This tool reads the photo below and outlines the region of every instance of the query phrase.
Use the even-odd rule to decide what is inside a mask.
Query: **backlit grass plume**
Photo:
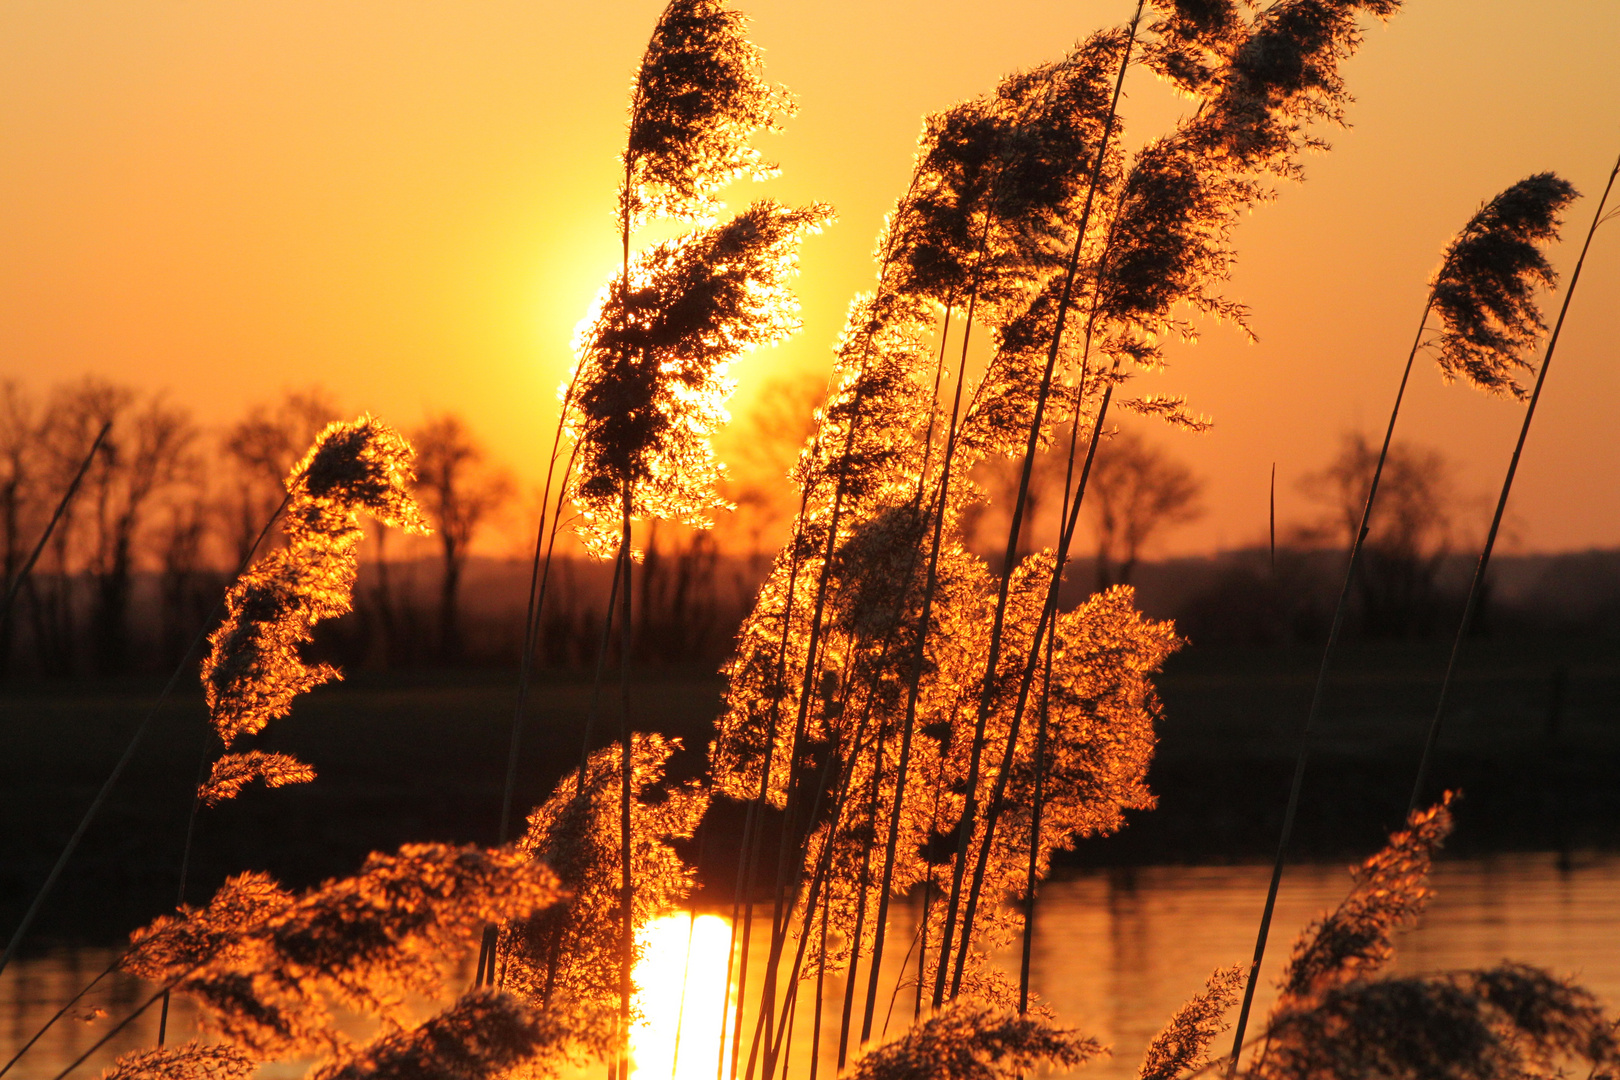
[[[1036,1017],[1002,1014],[981,1006],[955,1003],[923,1021],[899,1038],[864,1054],[846,1075],[848,1080],[997,1080],[1025,1075],[1037,1068],[1068,1071],[1105,1052],[1100,1042],[1056,1027]]]
[[[1620,1061],[1613,1019],[1606,1015],[1593,994],[1567,980],[1530,966],[1507,963],[1486,969],[1352,982],[1329,990],[1308,1004],[1282,1010],[1268,1026],[1266,1052],[1243,1075],[1258,1080],[1322,1080],[1372,1076],[1433,1078],[1437,1080],[1551,1080],[1572,1075],[1609,1076]]]
[[[1235,966],[1217,969],[1209,978],[1204,989],[1183,1005],[1151,1041],[1138,1072],[1138,1080],[1175,1080],[1179,1076],[1202,1068],[1208,1061],[1207,1053],[1210,1043],[1228,1027],[1222,1020],[1241,992],[1243,984],[1243,968]]]
[[[311,781],[316,777],[313,768],[288,754],[257,751],[250,751],[243,753],[226,755],[213,763],[209,777],[200,790],[199,796],[203,804],[211,807],[235,797],[251,781],[262,778],[267,786],[272,788]]]
[[[620,998],[619,963],[622,923],[620,803],[621,751],[616,744],[593,752],[583,769],[562,777],[550,798],[533,812],[518,850],[555,872],[567,894],[561,902],[504,926],[495,960],[501,984],[535,1006],[564,1012],[577,1020],[569,1035],[570,1045],[601,1054],[613,1050]],[[707,792],[691,785],[665,786],[664,769],[679,742],[654,734],[636,734],[633,742],[631,819],[633,896],[632,929],[676,907],[692,888],[692,872],[670,844],[690,837],[708,805]]]
[[[1283,975],[1281,990],[1286,998],[1309,998],[1337,985],[1381,968],[1393,957],[1393,931],[1416,920],[1432,894],[1426,882],[1434,854],[1453,827],[1449,807],[1453,797],[1449,793],[1439,804],[1411,815],[1406,828],[1394,834],[1385,847],[1353,871],[1354,888],[1346,900],[1336,910],[1313,923],[1301,935]]]
[[[1393,956],[1391,932],[1415,918],[1431,895],[1426,881],[1434,851],[1451,828],[1448,796],[1437,805],[1412,814],[1405,829],[1393,834],[1387,846],[1353,871],[1354,888],[1340,908],[1305,929],[1284,975],[1279,999],[1263,1034],[1264,1048],[1240,1075],[1252,1080],[1344,1080],[1355,1077],[1432,1077],[1438,1080],[1520,1080],[1571,1075],[1609,1076],[1620,1062],[1617,1026],[1589,991],[1541,970],[1508,962],[1486,969],[1378,977]]]
[[[734,179],[745,176],[763,177],[769,170],[749,140],[756,130],[775,128],[778,116],[791,111],[788,93],[763,81],[759,52],[744,36],[747,18],[712,0],[674,0],[663,12],[644,54],[633,93],[621,202],[624,230],[631,231],[648,213],[697,220],[716,210],[715,192]]]
[[[405,487],[412,478],[412,448],[397,432],[367,415],[354,422],[330,424],[287,480],[289,494],[283,523],[288,545],[258,561],[227,593],[225,622],[209,637],[212,649],[201,670],[213,727],[227,748],[241,735],[259,732],[269,721],[286,715],[295,696],[340,675],[330,664],[306,664],[299,650],[310,641],[316,622],[350,612],[360,538],[359,514],[363,512],[392,527],[419,534],[429,532],[426,520]]]
[[[124,967],[138,976],[167,986],[195,1000],[206,1026],[259,1060],[313,1054],[332,1057],[346,1044],[330,1013],[331,1005],[398,1023],[406,993],[438,995],[449,963],[459,957],[485,923],[525,917],[559,899],[556,875],[516,850],[406,844],[396,855],[373,853],[354,877],[329,881],[297,897],[259,873],[229,879],[209,906],[159,918],[135,934]]]
[[[1559,213],[1578,195],[1572,184],[1547,171],[1521,180],[1485,203],[1452,242],[1431,285],[1432,307],[1442,321],[1443,332],[1432,342],[1440,368],[1447,381],[1460,376],[1482,390],[1524,398],[1526,392],[1513,377],[1514,369],[1530,371],[1530,363],[1522,356],[1546,329],[1534,299],[1538,289],[1554,287],[1557,278],[1540,245],[1558,239]]]
[[[658,245],[632,258],[627,281],[612,281],[579,335],[569,426],[579,446],[575,498],[587,517],[582,533],[599,554],[608,554],[619,540],[626,488],[632,517],[662,517],[706,526],[709,512],[725,504],[714,489],[721,473],[709,441],[729,417],[723,406],[734,385],[726,375],[728,364],[746,351],[779,341],[797,330],[796,305],[787,286],[801,236],[820,227],[831,215],[823,205],[791,210],[766,199],[724,223]]]
[[[113,1066],[103,1072],[100,1080],[246,1080],[257,1070],[259,1062],[229,1044],[205,1044],[193,1041],[181,1046],[133,1052],[120,1056]]]
[[[311,1071],[307,1080],[401,1080],[406,1077],[431,1080],[485,1080],[511,1076],[515,1066],[535,1067],[537,1057],[545,1057],[542,1073],[552,1073],[561,1060],[553,1051],[565,1038],[556,1018],[530,1009],[512,995],[488,989],[470,991],[446,1011],[409,1030],[386,1032],[369,1044],[345,1055],[341,1060]]]

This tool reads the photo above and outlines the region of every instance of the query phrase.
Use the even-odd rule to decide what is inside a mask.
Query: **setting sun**
[[[642,952],[634,973],[642,1020],[631,1030],[632,1075],[643,1080],[665,1077],[693,1080],[715,1077],[719,1064],[722,1001],[727,1001],[727,956],[731,948],[729,922],[720,916],[676,913],[653,920],[637,931]]]

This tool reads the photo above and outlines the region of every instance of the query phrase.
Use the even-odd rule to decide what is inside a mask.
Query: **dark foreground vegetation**
[[[195,900],[210,895],[226,875],[251,866],[293,886],[349,872],[368,853],[412,841],[488,843],[496,830],[501,776],[489,765],[504,755],[515,691],[506,672],[442,669],[415,674],[361,674],[308,695],[262,745],[296,754],[317,767],[319,782],[272,791],[251,789],[202,819],[194,861]],[[1620,670],[1613,638],[1545,635],[1480,641],[1470,647],[1436,780],[1464,792],[1449,853],[1462,856],[1502,850],[1620,850]],[[1193,646],[1172,659],[1158,681],[1166,708],[1149,780],[1159,809],[1130,814],[1128,828],[1058,857],[1059,866],[1260,861],[1273,854],[1294,751],[1293,738],[1321,657],[1309,644],[1276,648]],[[1340,862],[1364,854],[1399,822],[1445,656],[1441,642],[1381,642],[1357,645],[1338,668],[1293,847],[1296,859]],[[42,878],[158,686],[131,681],[8,689],[0,700],[7,723],[0,752],[0,918],[16,923],[33,883]],[[115,942],[171,903],[196,761],[204,746],[204,708],[194,695],[171,705],[75,861],[36,942]],[[700,665],[642,668],[631,682],[637,726],[682,738],[686,749],[670,766],[676,778],[700,768],[723,687],[722,678]],[[520,767],[519,801],[533,806],[574,766],[593,693],[588,674],[555,673],[539,681],[543,701]],[[701,863],[699,903],[730,903],[741,814],[722,803],[686,852]]]

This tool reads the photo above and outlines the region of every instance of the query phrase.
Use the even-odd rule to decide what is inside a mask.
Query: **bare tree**
[[[444,659],[458,659],[463,650],[459,612],[459,586],[473,537],[492,512],[512,495],[513,483],[508,471],[490,465],[485,451],[460,418],[450,413],[429,420],[411,436],[417,452],[418,497],[429,515],[440,541],[443,560],[439,617],[439,642]]]
[[[113,428],[96,453],[85,476],[78,530],[64,517],[57,563],[63,586],[68,585],[70,544],[77,534],[91,588],[91,643],[96,669],[104,674],[117,673],[127,664],[129,649],[129,610],[141,531],[155,496],[185,476],[192,464],[188,457],[197,433],[188,411],[168,405],[159,394],[142,401],[133,389],[94,378],[57,388],[51,405],[50,444],[53,479],[63,481],[76,469],[101,427],[111,421]]]
[[[42,419],[36,401],[15,380],[0,382],[0,569],[7,587],[21,570],[38,524],[38,504],[41,496],[42,472],[45,466],[41,445]],[[0,674],[4,671],[10,659],[13,641],[12,613],[8,611],[0,628]]]
[[[1099,592],[1114,584],[1128,584],[1141,555],[1150,541],[1168,528],[1196,521],[1205,512],[1200,500],[1205,484],[1185,465],[1131,431],[1119,430],[1100,446],[1092,468],[1087,491],[1087,504],[1097,545],[1096,581]]]
[[[1436,580],[1453,539],[1458,506],[1450,463],[1439,450],[1397,442],[1392,444],[1379,489],[1379,501],[1363,551],[1355,587],[1366,633],[1375,636],[1401,635],[1422,630],[1432,616],[1437,596]],[[1298,531],[1301,542],[1330,543],[1349,549],[1357,532],[1380,448],[1358,432],[1344,435],[1338,454],[1322,471],[1306,475],[1299,484],[1304,493],[1323,508],[1320,520]]]
[[[214,532],[214,506],[209,499],[201,469],[191,469],[193,474],[177,485],[161,512],[162,520],[153,533],[159,573],[158,650],[163,666],[180,662],[195,635],[226,585],[210,557],[210,537]]]
[[[228,528],[237,563],[244,560],[266,522],[285,496],[284,481],[292,468],[327,424],[342,417],[340,408],[326,391],[316,386],[286,393],[274,405],[256,404],[245,417],[226,431],[221,447],[236,466],[235,489],[227,507]]]

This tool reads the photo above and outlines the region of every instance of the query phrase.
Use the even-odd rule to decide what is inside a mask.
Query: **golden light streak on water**
[[[631,1030],[632,1076],[640,1080],[714,1080],[720,1068],[722,1004],[727,998],[727,971],[731,940],[730,922],[721,916],[677,913],[652,920],[638,931],[641,953],[634,974],[641,1020]]]

